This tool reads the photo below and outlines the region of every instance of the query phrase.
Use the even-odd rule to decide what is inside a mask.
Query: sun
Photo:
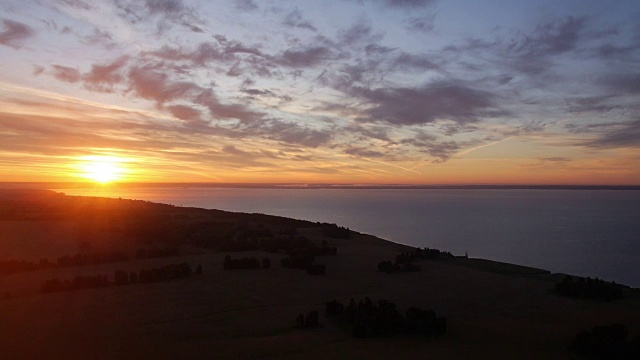
[[[82,176],[97,182],[105,184],[119,180],[123,178],[126,169],[122,166],[123,160],[115,157],[99,156],[89,156],[83,158],[80,167],[82,172]]]

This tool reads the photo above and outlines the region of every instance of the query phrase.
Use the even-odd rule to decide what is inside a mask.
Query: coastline
[[[237,212],[260,212],[308,220],[334,223],[414,247],[435,247],[460,255],[467,253],[475,257],[542,268],[557,272],[602,278],[640,287],[640,273],[630,272],[640,254],[640,246],[631,235],[640,231],[640,218],[634,211],[640,204],[640,192],[631,190],[546,190],[402,189],[316,189],[196,188],[163,188],[145,187],[117,189],[106,188],[61,190],[68,194],[78,195],[132,198],[192,207],[220,209]]]
[[[580,277],[582,275],[560,272],[553,272],[549,270],[534,266],[520,264],[512,262],[489,259],[481,257],[474,257],[466,259],[467,261],[458,260],[459,263],[465,263],[461,266],[464,266],[492,271],[497,273],[529,275],[540,275],[544,274],[553,275],[555,279],[568,275],[576,277]],[[49,192],[66,196],[57,189],[20,189],[2,188],[0,185],[0,201],[3,194],[45,194]],[[362,234],[386,241],[392,244],[409,249],[415,248],[415,246],[394,241],[380,237],[376,234],[372,234],[362,233]],[[193,208],[197,210],[207,211],[210,209],[202,208]],[[458,259],[465,258],[460,254],[455,254]],[[278,217],[279,215],[264,214],[270,216]],[[160,205],[168,205],[165,203],[159,202]],[[247,215],[256,214],[254,213],[243,213]],[[637,287],[627,286],[631,288],[639,288]],[[311,221],[309,220],[299,220],[302,221]]]
[[[212,356],[225,359],[248,358],[318,359],[336,357],[354,357],[419,359],[428,354],[435,358],[565,358],[573,356],[568,347],[576,334],[595,325],[618,323],[625,325],[631,334],[640,334],[640,300],[637,289],[623,299],[603,302],[558,296],[551,291],[559,275],[538,269],[480,259],[446,256],[431,260],[417,260],[420,271],[385,274],[376,269],[381,261],[389,260],[414,248],[370,235],[352,232],[348,238],[326,236],[321,224],[260,214],[243,214],[158,204],[142,201],[69,197],[49,192],[39,193],[25,199],[29,211],[16,213],[19,229],[36,229],[40,226],[61,241],[68,235],[72,245],[82,245],[85,251],[103,251],[118,238],[120,247],[126,245],[126,232],[107,226],[109,219],[137,219],[131,224],[141,224],[142,215],[178,222],[166,228],[155,220],[149,229],[160,228],[152,240],[165,233],[167,241],[186,241],[185,234],[192,234],[177,256],[153,258],[131,258],[126,261],[51,268],[0,276],[0,290],[11,295],[2,300],[0,332],[7,335],[0,350],[10,358],[132,358],[137,357],[206,359]],[[419,337],[392,336],[383,338],[356,339],[324,314],[324,303],[333,299],[343,302],[365,298],[390,300],[403,312],[412,307],[430,309],[447,318],[447,334],[426,340]],[[297,227],[296,236],[337,248],[337,255],[319,257],[317,262],[326,266],[326,275],[311,276],[300,270],[285,268],[279,265],[286,254],[255,249],[242,251],[220,251],[198,246],[207,244],[209,237],[200,235],[208,229],[201,224],[211,221],[211,234],[219,234],[221,224],[231,220],[255,230],[271,228],[274,233]],[[42,294],[38,289],[46,279],[101,274],[155,268],[181,262],[203,267],[203,274],[170,282],[119,286]],[[272,265],[269,269],[227,270],[222,267],[226,256],[269,258]],[[83,225],[102,224],[89,246],[78,243],[67,216],[86,216]],[[321,326],[313,329],[297,329],[295,317],[311,310],[319,311]],[[179,224],[197,226],[197,231],[169,236],[167,229]],[[64,209],[70,209],[55,220],[51,217]],[[39,211],[37,198],[46,196]],[[125,210],[125,217],[115,216]],[[55,202],[63,204],[55,210]],[[29,338],[29,347],[22,346]]]
[[[471,190],[640,190],[640,185],[630,184],[601,185],[597,184],[372,184],[324,183],[229,183],[195,182],[180,183],[170,182],[157,182],[151,183],[137,182],[125,183],[127,182],[114,183],[106,185],[86,182],[0,182],[0,189],[41,189],[46,190],[88,188],[144,188],[155,187],[178,188],[221,188],[288,189],[359,189],[363,190],[370,189],[388,190],[393,189],[402,190],[400,189],[415,190],[419,189],[428,190],[462,190],[466,189]]]

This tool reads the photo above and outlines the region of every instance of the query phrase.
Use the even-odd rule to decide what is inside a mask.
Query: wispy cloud
[[[489,110],[495,106],[492,94],[486,91],[474,89],[457,82],[437,81],[418,88],[389,88],[375,89],[355,88],[351,89],[352,94],[367,100],[373,107],[366,111],[368,117],[361,120],[382,121],[397,125],[410,125],[431,123],[441,119],[452,120],[459,123],[477,122]]]
[[[81,77],[80,72],[76,69],[69,67],[58,65],[52,65],[53,75],[58,80],[71,83],[75,83],[80,81]]]
[[[316,32],[317,28],[313,26],[310,22],[305,19],[304,18],[297,7],[296,7],[285,16],[283,23],[284,24],[290,27],[305,29]]]
[[[4,30],[0,31],[0,44],[11,47],[16,49],[21,48],[25,40],[35,35],[33,28],[23,23],[7,19],[2,19]]]
[[[587,146],[599,148],[640,148],[640,119],[632,122],[623,124],[605,132],[594,140],[585,142]]]

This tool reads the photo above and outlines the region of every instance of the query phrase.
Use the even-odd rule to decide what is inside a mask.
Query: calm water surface
[[[331,222],[407,245],[438,248],[460,255],[468,251],[469,257],[478,257],[538,267],[557,272],[604,278],[640,288],[640,191],[626,190],[526,190],[342,189],[245,189],[223,188],[136,188],[132,189],[70,189],[58,190],[70,195],[103,196],[129,198],[186,206],[275,215],[314,221]]]

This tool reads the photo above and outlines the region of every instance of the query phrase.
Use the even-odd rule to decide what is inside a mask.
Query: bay
[[[333,223],[399,243],[419,247],[429,247],[449,251],[456,255],[464,255],[542,268],[555,272],[595,277],[640,288],[640,190],[584,190],[454,189],[326,189],[252,188],[207,188],[145,187],[141,188],[102,188],[58,189],[69,195],[120,197],[194,207],[241,212],[269,214],[313,221]]]

